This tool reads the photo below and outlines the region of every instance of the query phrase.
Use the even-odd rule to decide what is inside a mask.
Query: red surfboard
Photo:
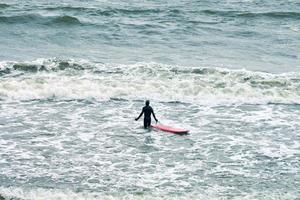
[[[155,124],[157,125],[151,125],[151,127],[157,129],[168,132],[178,134],[186,134],[190,131],[183,129],[178,128],[174,128],[167,126],[163,125],[159,125]]]

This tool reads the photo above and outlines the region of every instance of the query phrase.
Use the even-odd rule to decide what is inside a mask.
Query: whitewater
[[[82,60],[77,62],[73,60],[41,59],[30,62],[0,62],[0,72],[2,75],[2,80],[0,84],[1,91],[0,95],[1,99],[6,101],[21,100],[69,100],[86,99],[102,101],[111,99],[136,100],[141,100],[148,99],[167,102],[176,102],[200,104],[208,105],[213,104],[229,104],[241,103],[264,104],[271,103],[294,104],[300,104],[300,73],[294,73],[274,74],[259,72],[253,72],[245,70],[231,70],[224,68],[191,68],[180,66],[163,65],[155,63],[139,63],[132,65],[95,64]]]
[[[276,199],[297,200],[300,196],[300,62],[299,58],[300,46],[300,4],[297,0],[283,1],[230,0],[202,1],[147,1],[63,0],[59,1],[17,0],[0,0],[0,200],[48,200],[139,199],[178,199],[229,200]],[[189,130],[189,134],[184,136],[143,128],[142,120],[135,121],[145,103],[149,99],[159,123]]]

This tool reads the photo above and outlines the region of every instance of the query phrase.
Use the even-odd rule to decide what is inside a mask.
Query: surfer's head
[[[149,106],[150,102],[149,100],[146,100],[145,104],[147,105],[145,106]]]

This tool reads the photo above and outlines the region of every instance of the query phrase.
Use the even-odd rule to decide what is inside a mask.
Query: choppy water
[[[0,199],[90,199],[300,199],[300,62],[299,58],[300,46],[300,3],[296,1],[151,1],[37,1],[1,0],[0,6]],[[189,129],[190,135],[181,136],[142,128],[142,121],[134,122],[143,105],[145,99],[149,99],[161,123]]]
[[[1,0],[0,13],[1,38],[0,47],[1,51],[0,60],[32,60],[36,58],[42,58],[57,57],[66,59],[73,58],[83,58],[98,62],[110,62],[122,64],[140,62],[153,62],[185,66],[224,67],[238,69],[242,68],[274,72],[299,71],[300,32],[300,3],[296,0],[284,1],[280,0],[272,1],[260,0],[246,1],[242,0],[188,1],[98,1],[94,0],[82,1],[77,0],[67,1],[7,0]]]

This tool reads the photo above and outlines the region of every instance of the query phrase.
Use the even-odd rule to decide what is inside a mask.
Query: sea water
[[[0,0],[0,199],[26,200],[45,199],[193,199],[300,199],[300,175],[300,2],[296,0],[282,1],[253,0],[153,1],[57,0],[48,1],[26,0]],[[160,123],[190,130],[190,135],[181,136],[159,131],[142,129],[142,119],[136,123],[133,119],[138,116],[148,98]]]

